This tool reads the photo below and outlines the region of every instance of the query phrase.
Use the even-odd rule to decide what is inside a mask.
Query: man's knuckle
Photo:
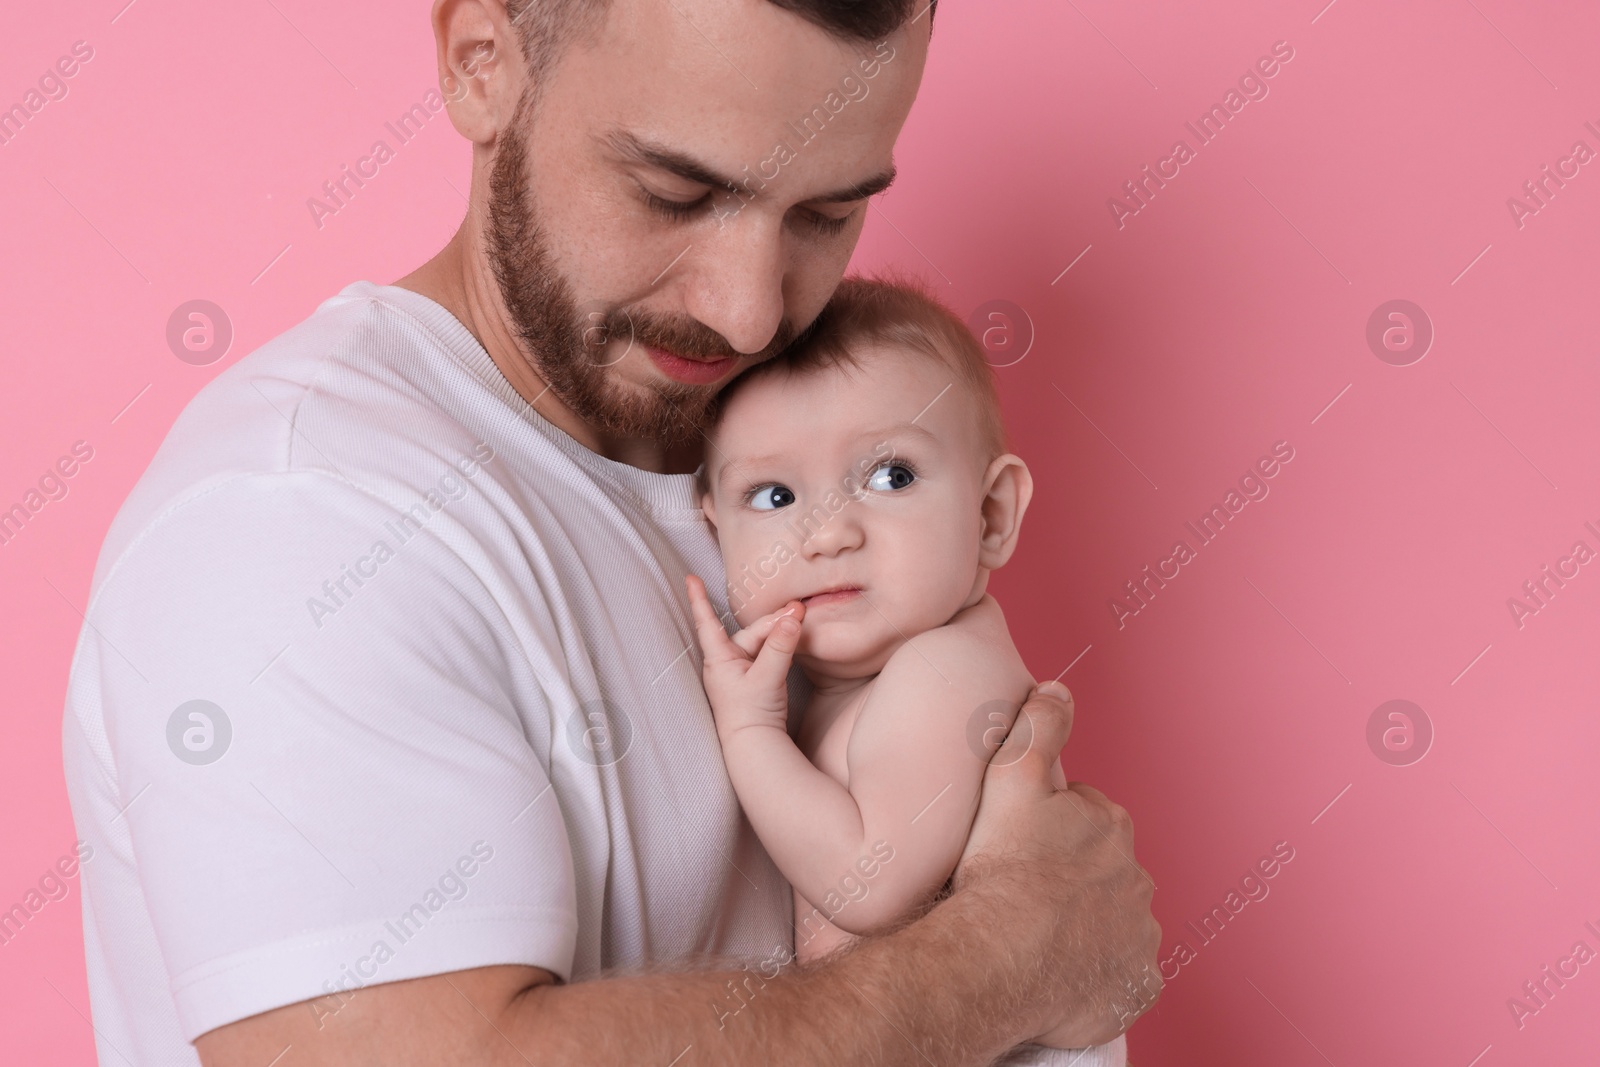
[[[1035,691],[1034,696],[1027,697],[1027,701],[1022,704],[1022,709],[1036,718],[1046,716],[1060,718],[1067,714],[1067,701],[1062,701],[1061,697]]]

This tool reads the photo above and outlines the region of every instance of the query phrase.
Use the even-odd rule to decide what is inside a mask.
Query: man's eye
[[[820,232],[826,235],[836,235],[842,232],[855,214],[852,212],[840,218],[835,218],[818,213],[814,213],[812,217],[812,225]]]
[[[779,485],[769,485],[754,490],[749,497],[749,506],[757,510],[773,510],[784,507],[794,502],[796,498],[793,492],[785,486]]]
[[[709,202],[712,194],[708,193],[692,201],[680,201],[667,199],[644,190],[642,194],[646,204],[654,211],[675,221],[683,221],[696,216]]]
[[[902,489],[910,485],[915,480],[916,474],[905,464],[884,464],[873,471],[867,482],[869,488],[880,491],[890,491]]]
[[[797,209],[793,217],[798,223],[815,233],[825,236],[833,236],[843,232],[858,212],[853,210],[841,217],[832,217],[820,211],[808,209]]]

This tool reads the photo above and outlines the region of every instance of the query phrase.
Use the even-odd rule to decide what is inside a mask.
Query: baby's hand
[[[685,582],[704,658],[704,681],[720,740],[748,726],[771,726],[787,732],[787,676],[799,638],[805,605],[796,600],[729,636],[710,603],[700,578],[690,574]]]

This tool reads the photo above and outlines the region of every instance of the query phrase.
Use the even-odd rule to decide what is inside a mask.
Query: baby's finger
[[[732,641],[749,656],[753,658],[758,654],[763,644],[779,619],[798,610],[803,610],[803,606],[797,601],[791,601],[786,606],[759,618],[748,626],[736,632],[732,637]]]
[[[756,692],[769,691],[781,693],[785,691],[787,677],[800,636],[804,611],[803,605],[799,605],[793,614],[783,614],[777,619],[763,644],[747,677],[756,688]]]
[[[724,627],[709,601],[703,582],[698,576],[691,574],[686,576],[686,588],[700,644],[706,660],[715,662],[730,659],[745,659],[749,658],[729,638]]]

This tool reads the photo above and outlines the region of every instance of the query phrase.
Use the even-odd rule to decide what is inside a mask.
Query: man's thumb
[[[1066,783],[1060,767],[1060,757],[1070,734],[1074,713],[1074,704],[1070,692],[1060,682],[1048,681],[1038,686],[1019,711],[1007,737],[990,762],[990,766],[1009,766],[1016,763],[1024,774],[1049,787],[1058,788]]]

